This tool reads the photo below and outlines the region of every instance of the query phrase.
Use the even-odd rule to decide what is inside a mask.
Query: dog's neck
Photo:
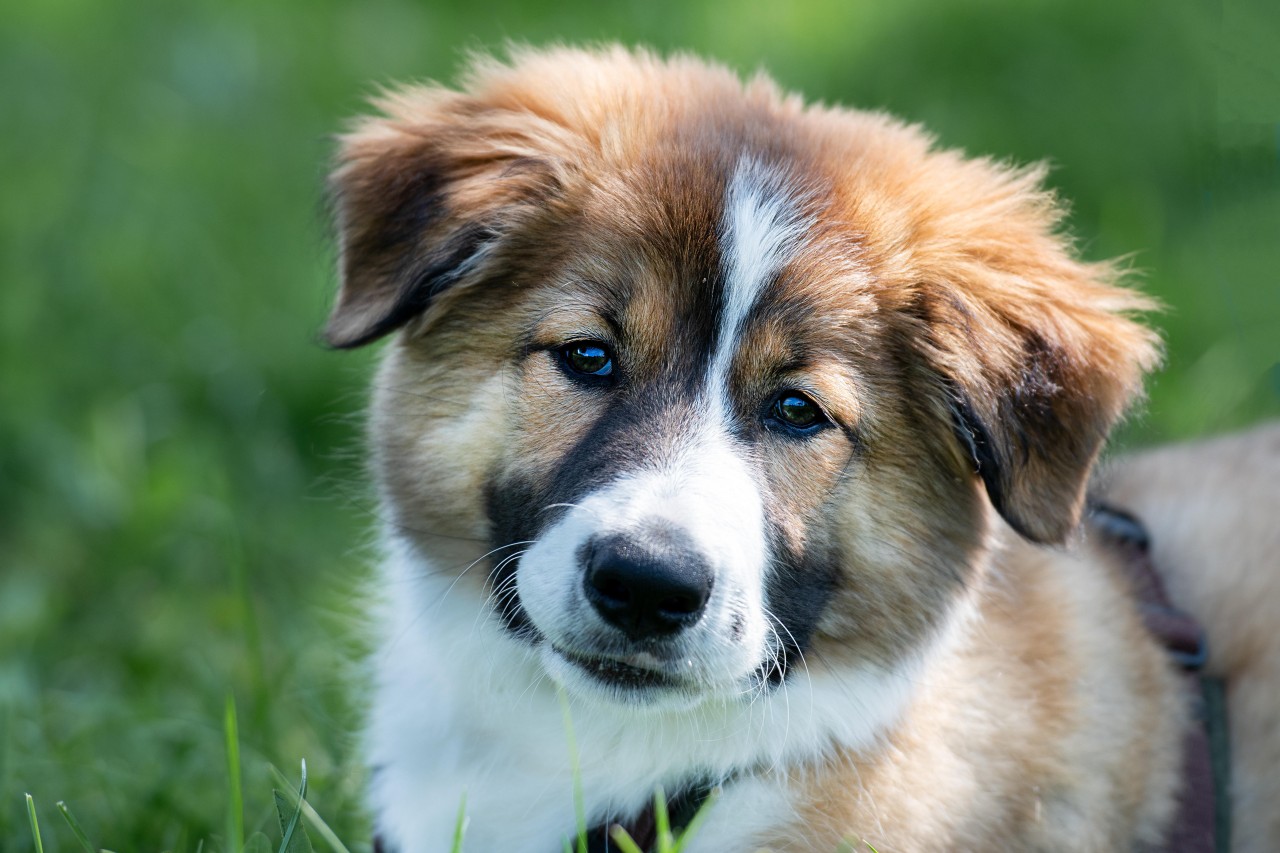
[[[831,672],[817,658],[795,671],[781,689],[757,692],[746,701],[737,696],[708,700],[692,708],[671,712],[621,704],[583,703],[571,698],[569,704],[584,778],[618,776],[617,768],[627,767],[626,795],[648,797],[656,784],[679,785],[693,772],[715,780],[745,771],[803,765],[838,750],[866,750],[877,744],[903,713],[921,679],[924,659],[935,665],[964,632],[973,605],[966,600],[960,602],[928,645],[891,667],[870,665]],[[393,706],[429,699],[424,716],[450,716],[449,726],[471,729],[477,738],[522,742],[510,752],[510,760],[554,773],[571,770],[560,699],[528,643],[507,633],[474,586],[458,583],[405,543],[392,538],[381,587],[385,597],[382,620],[385,640],[375,663],[386,675],[381,682],[409,694]],[[618,801],[624,792],[604,782],[607,800]]]

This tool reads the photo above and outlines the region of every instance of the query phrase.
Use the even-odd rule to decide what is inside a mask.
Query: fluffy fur
[[[805,105],[760,76],[748,82],[696,59],[613,50],[516,51],[510,64],[477,59],[457,92],[432,85],[394,90],[344,138],[332,181],[341,243],[342,288],[326,334],[336,347],[359,346],[394,332],[376,379],[369,429],[386,521],[376,677],[368,740],[376,828],[388,847],[407,852],[445,849],[465,791],[469,850],[556,850],[575,827],[569,714],[589,823],[628,819],[654,791],[720,781],[724,793],[689,850],[835,850],[843,838],[889,850],[1116,850],[1160,841],[1177,793],[1184,700],[1166,658],[1141,627],[1124,584],[1077,531],[1090,469],[1108,432],[1156,361],[1156,338],[1130,316],[1150,305],[1104,265],[1080,262],[1058,230],[1060,207],[1040,186],[1041,173],[936,149],[925,133],[882,115]],[[671,586],[650,613],[630,583]],[[575,367],[573,349],[587,347],[593,371]]]

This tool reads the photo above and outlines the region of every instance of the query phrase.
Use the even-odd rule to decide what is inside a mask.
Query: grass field
[[[359,709],[343,670],[360,645],[352,613],[374,518],[358,459],[358,412],[371,353],[330,354],[316,342],[335,281],[321,189],[333,133],[381,81],[449,77],[463,50],[516,38],[534,42],[615,39],[706,53],[747,71],[762,67],[815,99],[884,108],[930,126],[948,146],[1056,165],[1051,180],[1074,205],[1073,226],[1087,257],[1130,255],[1148,290],[1171,307],[1155,320],[1168,335],[1167,369],[1152,382],[1150,403],[1121,435],[1128,445],[1193,436],[1280,415],[1280,27],[1257,6],[1154,0],[984,0],[969,4],[898,0],[563,2],[208,2],[45,0],[0,9],[0,783],[0,851],[33,851],[24,792],[34,795],[48,852],[80,849],[53,803],[65,799],[94,843],[119,851],[239,850],[238,826],[277,836],[269,764],[295,777],[301,758],[310,766],[310,801],[355,852],[368,847],[353,740]],[[233,816],[223,716],[230,697],[237,711],[244,803],[241,825]]]

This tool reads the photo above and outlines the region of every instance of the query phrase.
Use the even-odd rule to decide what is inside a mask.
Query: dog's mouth
[[[585,655],[557,647],[552,647],[558,655],[595,681],[606,686],[631,690],[666,690],[688,687],[688,680],[671,673],[669,665],[665,666],[659,661],[648,655],[637,655],[626,658],[619,658]]]

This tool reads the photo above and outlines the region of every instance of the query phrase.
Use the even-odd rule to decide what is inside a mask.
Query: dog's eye
[[[559,359],[565,370],[571,375],[584,378],[603,379],[612,376],[614,368],[613,358],[608,348],[597,342],[575,342],[564,345],[558,350]]]
[[[794,390],[787,390],[778,395],[770,408],[766,417],[767,424],[778,426],[793,432],[810,435],[830,423],[819,406],[805,394]]]

